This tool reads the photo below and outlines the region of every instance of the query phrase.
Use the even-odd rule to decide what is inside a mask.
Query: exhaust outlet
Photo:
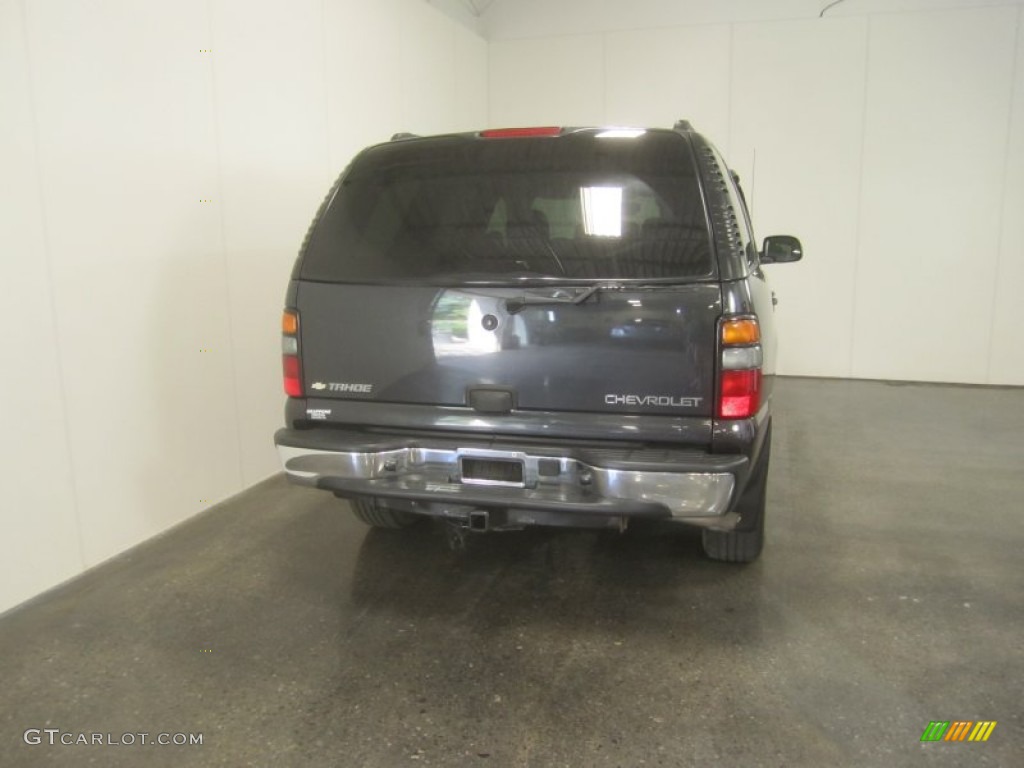
[[[485,532],[489,530],[489,514],[487,510],[473,510],[469,515],[469,530],[473,532]]]

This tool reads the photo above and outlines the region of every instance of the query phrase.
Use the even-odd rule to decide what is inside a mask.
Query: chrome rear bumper
[[[719,456],[687,451],[621,451],[509,445],[468,440],[465,445],[445,439],[433,442],[417,438],[381,437],[337,430],[280,430],[274,438],[289,480],[345,494],[495,508],[530,509],[611,516],[670,518],[699,524],[729,527],[727,519],[739,475],[747,470],[747,459],[741,455]],[[467,460],[514,468],[514,472],[493,477],[466,475]]]

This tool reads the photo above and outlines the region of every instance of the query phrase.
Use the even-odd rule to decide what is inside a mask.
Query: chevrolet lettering
[[[607,394],[604,401],[608,405],[618,405],[676,407],[699,407],[702,397],[681,397],[646,395],[629,395]]]

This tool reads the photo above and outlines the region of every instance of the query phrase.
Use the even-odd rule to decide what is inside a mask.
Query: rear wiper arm
[[[535,305],[545,305],[565,303],[574,304],[581,304],[599,292],[611,290],[621,290],[622,285],[618,283],[599,283],[589,287],[582,291],[573,295],[554,295],[550,296],[524,295],[505,299],[505,309],[510,314],[515,314],[523,310],[526,306]]]

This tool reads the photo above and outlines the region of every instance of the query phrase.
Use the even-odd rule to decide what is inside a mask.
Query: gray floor
[[[769,500],[770,540],[761,562],[743,568],[704,561],[698,537],[639,526],[624,536],[549,530],[479,537],[462,556],[446,550],[440,532],[428,526],[417,536],[365,530],[331,496],[271,480],[0,619],[0,765],[521,766],[755,765],[778,766],[1023,765],[1024,615],[1024,390],[787,379],[780,383]],[[67,746],[23,743],[27,728],[93,733],[202,733],[202,746]],[[998,724],[987,743],[919,743],[930,720],[995,720]]]

